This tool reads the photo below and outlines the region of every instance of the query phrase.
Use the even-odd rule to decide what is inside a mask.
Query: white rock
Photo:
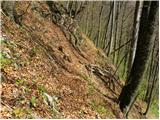
[[[46,93],[43,93],[43,95],[47,98],[43,101],[48,105],[56,112],[58,112],[56,109],[56,103],[58,99],[56,96],[53,96],[53,97]]]

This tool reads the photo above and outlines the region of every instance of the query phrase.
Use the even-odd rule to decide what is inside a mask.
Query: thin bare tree
[[[130,71],[132,67],[135,56],[136,49],[137,45],[138,34],[139,30],[140,17],[142,9],[142,1],[136,1],[135,10],[134,15],[133,30],[131,43],[130,50],[129,58],[128,62],[127,73],[127,78],[125,79],[128,79],[130,72]]]

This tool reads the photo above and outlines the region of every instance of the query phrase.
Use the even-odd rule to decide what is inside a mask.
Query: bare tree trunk
[[[93,21],[94,13],[93,15],[94,9],[94,2],[92,0],[92,7],[91,20],[91,29],[88,34],[88,36],[92,39],[93,26]]]
[[[88,18],[89,14],[88,16],[89,12],[88,8],[89,9],[87,5],[87,8],[86,7],[87,10],[86,15],[86,19],[85,23],[86,21],[85,29],[85,33],[87,36],[88,32],[88,26],[89,22]]]
[[[128,58],[128,54],[126,53],[128,53],[129,49],[129,45],[126,45],[125,48],[125,54],[127,54],[127,55],[125,58],[124,62],[124,66],[122,75],[123,79],[126,74],[127,62]],[[129,32],[130,34],[129,30],[127,33],[127,41],[129,41],[130,37],[128,36],[130,36]]]
[[[109,28],[109,24],[112,17],[113,6],[114,4],[112,1],[110,4],[110,11],[108,17],[108,19],[105,26],[106,31],[105,32],[104,39],[103,37],[104,43],[103,50],[106,51],[107,39],[107,35]]]
[[[98,30],[96,40],[96,46],[99,47],[100,47],[100,43],[101,41],[100,37],[101,31],[101,20],[103,8],[103,4],[101,4],[100,12],[99,13],[99,17]]]
[[[114,39],[115,37],[114,44],[114,50],[116,49],[117,39],[118,33],[117,35],[118,31],[118,24],[119,10],[119,1],[116,6],[116,12],[115,25],[115,35]],[[114,51],[113,55],[113,64],[115,61],[115,57],[116,53]]]
[[[156,77],[158,70],[158,61],[157,59],[157,63],[156,63],[153,77],[151,88],[151,90],[149,94],[148,102],[146,110],[143,114],[144,115],[146,115],[148,113],[152,99],[153,95],[153,90],[155,87],[157,81]]]
[[[111,31],[110,36],[110,41],[108,43],[108,50],[107,55],[108,57],[113,48],[114,35],[115,25],[115,11],[116,1],[113,1],[113,9],[112,18],[111,29],[110,33]]]
[[[71,16],[72,12],[71,14],[72,11],[73,3],[73,1],[68,1],[67,6],[67,11],[70,16]]]
[[[119,48],[121,46],[121,42],[122,38],[123,30],[124,19],[125,13],[127,2],[125,2],[124,5],[123,13],[122,18],[121,25],[120,30],[121,28],[120,33],[119,44]],[[120,54],[120,50],[118,50],[117,58],[116,62],[116,66],[118,63]]]
[[[132,66],[131,72],[129,77],[129,81],[125,84],[119,97],[120,103],[120,107],[121,111],[127,113],[128,109],[129,110],[132,103],[134,99],[142,79],[145,69],[146,64],[148,59],[151,48],[152,42],[155,35],[157,25],[158,7],[158,1],[152,1],[154,2],[146,1],[145,1],[143,6],[141,18],[140,25],[139,34],[138,39],[136,52],[135,59],[133,63],[133,68]],[[150,8],[149,17],[147,12],[148,11],[146,11],[150,6]],[[151,6],[150,4],[151,2]]]
[[[127,70],[127,81],[130,73],[130,71],[132,67],[135,56],[136,49],[138,36],[139,29],[140,17],[142,9],[142,2],[140,1],[136,1],[134,17],[133,30],[131,44],[129,58]]]
[[[75,16],[78,12],[78,2],[80,3],[80,1],[76,1],[75,2],[75,7],[74,12],[75,10]]]
[[[154,44],[152,50],[150,64],[150,68],[147,80],[148,80],[148,84],[146,93],[144,101],[148,102],[149,96],[151,89],[150,90],[151,86],[151,78],[153,71],[154,58],[155,56],[154,57],[155,46],[156,42],[155,44],[156,40],[155,39]]]
[[[104,7],[105,9],[104,3],[106,2],[102,1],[102,5],[103,7],[101,13],[101,18],[100,27],[101,25],[100,31],[101,31],[99,35],[100,43],[99,44],[100,48],[103,48],[103,34],[104,30],[103,25],[104,27],[103,20],[103,16],[107,13],[104,13]]]

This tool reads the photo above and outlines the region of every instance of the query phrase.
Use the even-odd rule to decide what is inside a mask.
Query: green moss
[[[33,109],[25,108],[20,108],[18,107],[14,109],[12,113],[13,118],[19,118],[20,119],[25,118],[30,119],[34,119],[33,114],[35,114],[35,111],[31,110]]]
[[[16,43],[14,42],[16,41],[11,40],[13,41],[9,40],[6,40],[8,39],[1,38],[0,40],[0,44],[3,45],[7,46],[8,47],[17,47]]]
[[[138,98],[142,100],[144,99],[146,92],[147,83],[146,80],[143,80],[141,84],[141,87],[139,87],[139,93]]]
[[[90,106],[91,104],[92,109],[98,113],[99,113],[99,115],[103,118],[109,117],[113,117],[113,116],[112,112],[108,110],[105,106],[99,104],[95,101],[91,101]]]
[[[26,83],[24,79],[17,79],[16,82],[17,85],[22,85]]]
[[[13,111],[12,115],[16,118],[22,118],[25,114],[25,109],[21,108],[15,108]]]
[[[81,118],[83,118],[85,113],[83,112],[85,111],[81,109],[79,114]]]
[[[37,87],[39,88],[38,89],[41,94],[45,92],[46,92],[46,90],[44,86],[42,85],[41,85]]]
[[[13,61],[10,59],[6,58],[4,54],[2,53],[0,53],[0,65],[2,68],[6,66],[11,64]]]
[[[91,82],[91,78],[87,75],[85,73],[81,73],[80,71],[79,76],[81,77],[85,80],[89,82]]]
[[[35,107],[36,106],[37,98],[34,96],[33,95],[30,101],[30,107]]]
[[[27,87],[25,87],[25,92],[28,92],[26,93],[31,92],[31,89]]]
[[[92,95],[94,91],[94,87],[90,85],[88,85],[88,94],[91,95]]]
[[[6,40],[2,38],[1,37],[0,42],[1,45],[6,44]]]
[[[97,112],[100,114],[106,114],[107,113],[107,109],[103,106],[98,106],[97,108]]]
[[[151,111],[154,115],[155,113],[156,118],[159,118],[159,112],[158,101],[154,101],[152,105],[151,106]]]

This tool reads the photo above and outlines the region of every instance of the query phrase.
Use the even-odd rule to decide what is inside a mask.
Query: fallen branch
[[[132,39],[131,39],[125,43],[118,48],[116,49],[112,52],[110,53],[112,54],[126,45],[132,41]]]
[[[105,69],[103,69],[95,65],[89,65],[91,64],[85,66],[88,70],[92,72],[97,76],[98,76],[110,89],[112,85],[112,89],[115,90],[115,83],[114,82],[118,80],[113,76],[115,75],[113,75],[108,71]]]

